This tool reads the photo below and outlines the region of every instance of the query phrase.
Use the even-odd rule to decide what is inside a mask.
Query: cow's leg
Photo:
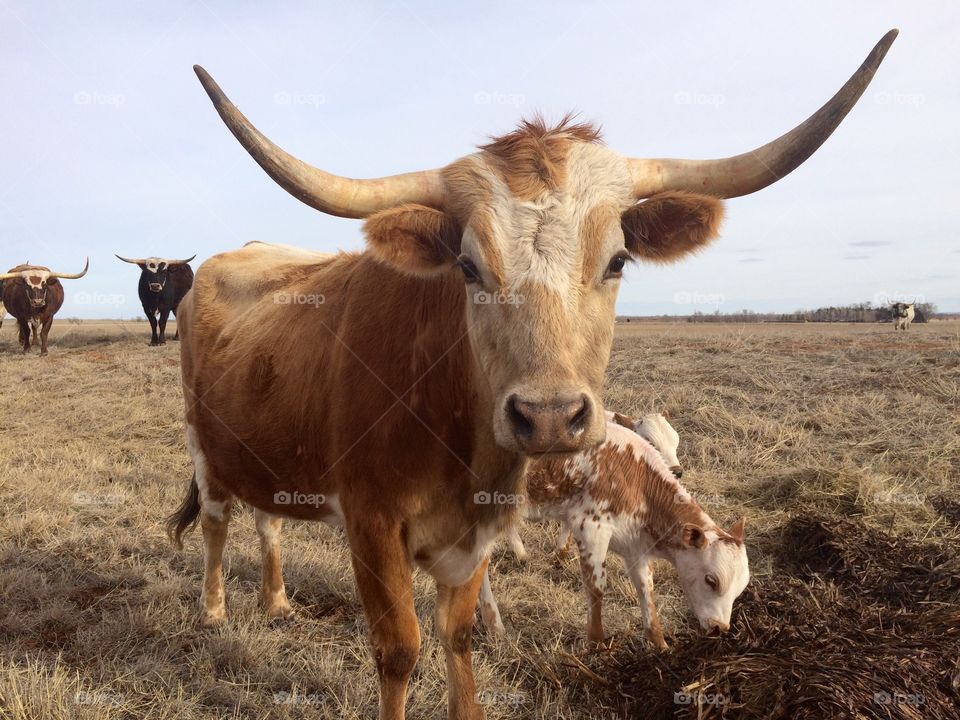
[[[165,344],[166,341],[165,336],[165,331],[169,316],[169,310],[164,309],[160,311],[159,324],[159,344]]]
[[[479,595],[479,606],[482,621],[488,633],[495,635],[502,635],[505,631],[499,611],[497,603],[491,587],[489,576],[489,568],[487,568],[484,573]]]
[[[194,478],[199,490],[201,511],[200,518],[204,547],[204,575],[200,598],[201,614],[201,624],[206,627],[219,625],[227,620],[222,564],[233,498],[232,494],[217,481],[210,469],[193,425],[187,422],[187,449],[193,461],[195,473]]]
[[[157,329],[158,325],[156,315],[151,311],[144,309],[144,312],[147,317],[151,327],[151,341],[150,345],[153,346],[159,345],[159,341]]]
[[[638,593],[646,637],[651,644],[660,651],[668,648],[665,640],[656,607],[654,596],[653,571],[648,558],[641,557],[629,562],[628,573]]]
[[[368,623],[372,648],[380,685],[380,720],[403,720],[408,682],[417,662],[420,648],[420,632],[415,610],[413,595],[412,571],[403,537],[403,530],[398,519],[372,517],[369,513],[353,524],[348,521],[347,529],[357,587]]]
[[[289,602],[283,581],[279,539],[282,525],[282,519],[256,508],[255,513],[256,528],[260,539],[262,562],[262,579],[260,601],[269,619],[282,620],[292,619],[295,613]]]
[[[440,639],[445,651],[447,672],[448,718],[452,720],[474,720],[483,718],[483,712],[476,700],[476,691],[472,667],[471,648],[475,609],[480,589],[486,574],[489,559],[484,559],[467,582],[460,586],[454,587],[438,584],[437,588],[436,625]]]
[[[516,522],[509,527],[507,540],[513,554],[519,562],[524,563],[527,561],[528,557],[525,547],[519,534],[518,526],[519,522]]]
[[[179,341],[179,323],[177,323],[177,325],[173,339],[175,341]],[[174,317],[175,322],[176,320],[176,310],[173,310],[172,313]]]
[[[604,639],[602,624],[602,600],[606,582],[606,564],[605,560],[612,530],[598,522],[587,519],[574,529],[574,536],[577,542],[584,585],[588,603],[587,626],[587,638],[590,643],[601,643]]]
[[[18,319],[18,330],[19,328],[18,338],[24,353],[29,352],[30,346],[30,326],[28,322],[29,321]]]
[[[33,344],[35,347],[38,343],[38,328],[40,324],[38,320],[32,318],[31,322],[32,336]]]
[[[39,355],[44,356],[48,355],[47,346],[47,341],[50,330],[52,326],[53,318],[52,315],[44,321],[40,334],[41,351]]]
[[[232,500],[229,496],[209,491],[205,493],[201,491],[201,523],[204,545],[204,577],[200,600],[202,617],[201,624],[206,627],[216,626],[226,621],[227,617],[222,565],[224,548],[227,536]]]

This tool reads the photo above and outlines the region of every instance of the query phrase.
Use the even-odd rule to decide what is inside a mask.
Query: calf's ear
[[[708,543],[704,530],[700,527],[692,523],[685,523],[681,531],[681,546],[685,548],[703,549]]]
[[[741,517],[731,528],[729,533],[737,543],[742,543],[744,539],[744,532],[745,518]]]
[[[457,224],[446,214],[441,211],[421,205],[407,204],[374,214],[367,219],[363,228],[370,250],[382,261],[398,269],[417,275],[426,275],[446,270],[457,263],[460,252],[461,232]]]
[[[672,262],[703,247],[718,235],[724,212],[723,202],[715,197],[684,192],[663,192],[631,207],[620,216],[627,250],[640,259],[664,263]]]

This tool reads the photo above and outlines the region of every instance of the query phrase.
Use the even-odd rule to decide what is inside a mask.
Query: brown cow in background
[[[7,311],[18,321],[19,331],[19,340],[25,354],[30,348],[30,337],[32,325],[34,344],[36,344],[39,330],[39,338],[41,346],[41,356],[47,355],[47,340],[54,316],[63,304],[64,292],[60,279],[77,279],[85,275],[89,266],[89,259],[87,259],[84,269],[78,274],[57,273],[50,271],[47,267],[24,264],[16,266],[0,277],[3,282],[2,291],[2,302]]]

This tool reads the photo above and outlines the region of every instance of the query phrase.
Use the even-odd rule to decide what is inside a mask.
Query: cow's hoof
[[[266,608],[266,615],[268,620],[271,625],[278,625],[290,622],[296,619],[296,612],[287,601],[282,603],[278,603]]]
[[[220,608],[213,610],[203,610],[200,622],[202,628],[215,628],[226,624],[227,618],[225,608]]]
[[[48,352],[46,351],[41,351],[40,356],[41,357],[47,356],[48,354]]]

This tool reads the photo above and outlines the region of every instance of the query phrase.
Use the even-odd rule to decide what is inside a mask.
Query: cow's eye
[[[481,281],[481,277],[478,269],[474,262],[467,256],[460,256],[458,261],[465,280],[468,284],[473,283],[477,283]]]
[[[706,583],[712,590],[717,591],[719,586],[719,582],[715,575],[709,573],[706,574],[704,579]]]
[[[604,279],[621,278],[625,263],[631,258],[625,251],[616,255],[611,259],[605,272]]]

